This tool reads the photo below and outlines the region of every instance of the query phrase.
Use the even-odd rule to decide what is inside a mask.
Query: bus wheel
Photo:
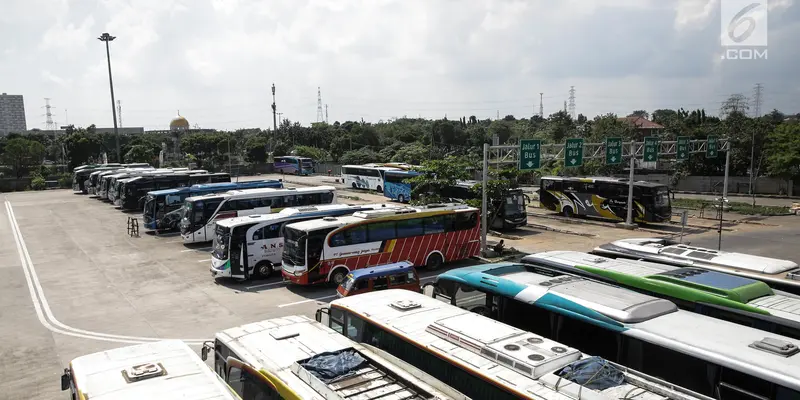
[[[271,273],[273,268],[271,263],[267,261],[263,261],[256,264],[255,268],[254,273],[258,278],[268,278]]]
[[[352,188],[355,189],[357,189],[357,186],[355,182],[352,183]]]
[[[347,270],[344,268],[338,268],[331,274],[329,282],[333,287],[338,287],[345,279],[347,274]]]
[[[572,218],[573,216],[573,211],[571,207],[564,207],[562,211],[563,216],[567,217],[568,218]]]
[[[377,192],[379,193],[383,193],[383,189],[379,184],[376,189]]]
[[[397,200],[398,202],[403,203],[405,202],[405,198],[403,194],[399,194]]]
[[[442,266],[442,265],[444,261],[442,257],[439,253],[433,253],[428,256],[428,257],[425,265],[427,269],[431,270],[435,270]]]

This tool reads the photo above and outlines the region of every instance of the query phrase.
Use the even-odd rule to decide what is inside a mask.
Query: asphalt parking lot
[[[287,287],[279,276],[244,283],[222,280],[216,282],[210,275],[210,245],[184,245],[178,234],[155,236],[140,228],[140,237],[129,237],[127,233],[127,217],[141,217],[140,213],[125,213],[105,202],[66,190],[14,193],[5,195],[0,231],[4,237],[0,249],[5,261],[1,266],[4,278],[0,281],[0,336],[4,339],[0,349],[0,390],[5,398],[60,398],[59,375],[71,359],[81,355],[115,347],[167,338],[183,339],[196,347],[222,329],[274,317],[295,314],[313,315],[319,303],[335,298],[335,289],[327,287]],[[421,270],[422,279],[430,279],[435,275]]]

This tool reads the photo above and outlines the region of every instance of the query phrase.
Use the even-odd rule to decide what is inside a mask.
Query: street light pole
[[[122,159],[120,149],[119,135],[118,130],[116,110],[115,105],[116,104],[114,94],[113,83],[111,69],[110,57],[109,42],[117,38],[106,32],[101,35],[98,40],[105,42],[107,53],[107,59],[110,89],[112,109],[114,131],[116,143],[117,161],[122,164]]]

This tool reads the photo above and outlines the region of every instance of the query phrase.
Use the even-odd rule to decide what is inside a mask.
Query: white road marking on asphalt
[[[213,260],[209,258],[209,259],[198,260],[197,262],[199,263],[202,262],[207,262]]]
[[[65,325],[55,318],[50,308],[29,253],[20,229],[17,223],[11,203],[6,200],[5,205],[14,238],[31,298],[39,321],[44,327],[53,332],[75,337],[120,343],[135,344],[164,340],[166,338],[118,335],[89,331]],[[204,339],[180,339],[189,344],[200,345]]]
[[[286,284],[286,281],[280,281],[276,282],[268,283],[265,284],[261,284],[253,286],[246,287],[245,289],[250,289],[262,287],[278,285]]]
[[[181,239],[179,240],[175,240],[164,242],[167,243],[181,243],[185,240]]]
[[[208,252],[213,249],[210,247],[206,247],[208,248],[187,249],[179,251],[183,253],[186,252]]]
[[[301,304],[314,301],[322,300],[335,297],[338,296],[335,294],[333,295],[326,296],[315,298],[309,299],[301,301],[290,303],[279,305],[277,306],[280,308]]]

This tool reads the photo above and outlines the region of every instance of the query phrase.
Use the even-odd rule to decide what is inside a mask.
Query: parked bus
[[[273,166],[274,171],[283,174],[308,175],[312,174],[314,171],[314,160],[306,157],[292,156],[278,156],[274,158]]]
[[[201,184],[184,187],[159,190],[148,192],[144,205],[143,220],[145,229],[162,231],[179,229],[179,225],[183,216],[181,210],[185,200],[190,197],[221,193],[236,190],[267,188],[281,189],[283,185],[281,181],[271,180],[262,180],[236,183],[227,182],[210,184]]]
[[[141,165],[134,165],[130,167],[124,166],[126,165],[99,168],[92,172],[89,176],[88,183],[84,183],[87,187],[88,194],[92,195],[96,195],[99,189],[100,183],[100,178],[105,175],[112,174],[116,171],[121,172],[127,169],[150,169],[154,168],[146,164]]]
[[[526,226],[528,217],[526,207],[528,201],[528,197],[521,188],[511,188],[506,191],[502,201],[492,201],[488,208],[488,219],[491,223],[491,229],[502,230],[507,230],[516,229],[521,226]],[[476,192],[473,188],[480,183],[476,181],[459,181],[453,186],[447,188],[439,195],[446,199],[463,201],[477,199],[481,198],[480,192]],[[493,217],[496,213],[497,217]]]
[[[465,396],[429,375],[423,369],[415,367],[373,346],[354,342],[325,326],[304,316],[287,316],[248,324],[218,332],[212,346],[205,344],[201,351],[204,361],[213,350],[215,371],[245,400],[268,399],[313,400],[323,399],[330,400],[401,400],[469,400]]]
[[[627,179],[610,178],[605,177],[595,178],[563,177],[542,177],[540,183],[540,203],[543,207],[569,217],[576,215],[601,218],[620,221],[627,219],[627,204],[629,189],[629,183]],[[634,204],[633,219],[637,222],[661,222],[670,221],[672,214],[668,187],[666,185],[637,180],[634,184],[633,200]]]
[[[330,217],[285,225],[284,230],[283,277],[293,283],[304,285],[328,282],[338,286],[352,270],[407,260],[416,266],[425,266],[433,270],[445,263],[460,260],[477,255],[480,249],[479,210],[465,205],[437,204],[418,207],[402,207],[383,210],[365,211],[342,217]]]
[[[695,267],[730,274],[762,281],[776,289],[800,295],[800,267],[793,261],[725,251],[709,249],[695,246],[691,246],[687,243],[678,243],[674,240],[661,238],[631,238],[604,244],[594,249],[592,253],[613,257],[640,259],[655,262],[684,267]]]
[[[124,180],[138,176],[149,175],[153,175],[175,173],[172,169],[147,169],[145,170],[123,172],[104,177],[100,193],[100,197],[105,193],[107,199],[113,203],[114,203],[119,194],[117,191],[117,182],[122,179]],[[175,174],[186,174],[190,176],[194,174],[205,173],[206,171],[187,171],[183,172],[178,172]]]
[[[197,176],[170,172],[167,173],[151,175],[145,175],[132,178],[125,183],[124,187],[119,195],[120,199],[119,205],[126,210],[143,210],[147,194],[152,191],[178,188],[191,186],[198,180]]]
[[[111,178],[115,176],[121,176],[127,173],[138,173],[146,171],[154,171],[155,169],[151,167],[145,167],[143,168],[125,168],[103,172],[98,175],[97,183],[95,187],[95,194],[97,199],[102,200],[107,200],[107,194],[108,184]]]
[[[425,285],[424,292],[448,303],[579,348],[618,363],[717,399],[779,400],[800,398],[800,350],[797,340],[680,309],[672,302],[618,287],[563,274],[541,273],[526,264],[501,263],[481,265],[451,270],[439,275],[434,283]]]
[[[180,227],[184,243],[195,243],[213,241],[215,224],[218,220],[239,216],[279,212],[284,208],[316,205],[331,204],[335,202],[336,189],[331,186],[318,186],[314,187],[274,189],[261,189],[235,190],[222,193],[187,198],[184,202]]]
[[[268,278],[273,270],[280,271],[284,244],[282,227],[290,223],[322,218],[326,216],[336,216],[347,215],[360,211],[386,208],[387,204],[369,204],[363,205],[331,204],[329,205],[285,208],[277,213],[254,215],[224,219],[216,222],[210,271],[214,278],[230,278],[245,280],[252,278]]]
[[[102,169],[120,167],[120,164],[85,164],[77,167],[73,169],[72,180],[72,187],[74,192],[86,194],[88,191],[86,186],[86,182],[92,172]]]
[[[71,400],[110,399],[204,399],[227,400],[241,399],[228,384],[215,374],[189,346],[180,340],[164,340],[109,350],[78,357],[71,361],[61,377],[61,389],[71,391]]]
[[[230,183],[230,175],[227,173],[206,173],[204,174],[198,174],[190,175],[189,178],[188,186],[191,186],[203,184],[224,183]],[[135,181],[135,178],[128,178],[117,181],[116,190],[117,195],[113,203],[118,206],[122,206],[122,198],[125,197],[126,187],[125,185],[129,182]],[[141,197],[145,197],[146,192],[140,196]]]
[[[338,299],[317,311],[317,320],[353,341],[371,345],[426,371],[435,378],[474,399],[587,400],[652,399],[669,400],[712,399],[669,382],[588,354],[547,338],[438,301],[419,293],[400,289],[391,289]]]
[[[698,268],[674,266],[634,260],[614,259],[574,251],[551,251],[525,256],[520,262],[532,266],[539,274],[554,271],[621,286],[633,290],[672,301],[680,308],[800,340],[800,315],[793,310],[800,310],[800,296],[785,292],[774,292],[766,283],[748,278]]]
[[[409,179],[419,175],[419,173],[414,171],[398,170],[396,171],[392,170],[384,172],[384,181],[383,192],[384,196],[390,199],[395,200],[401,203],[406,203],[412,198],[412,183],[406,181]]]
[[[361,189],[378,191],[379,193],[383,193],[384,181],[384,174],[388,171],[402,171],[398,168],[386,167],[371,165],[344,165],[341,169],[341,177],[345,186],[350,186],[355,189]]]

